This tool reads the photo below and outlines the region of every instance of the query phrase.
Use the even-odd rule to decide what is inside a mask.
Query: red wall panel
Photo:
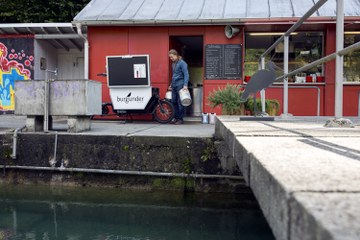
[[[325,110],[324,115],[329,116],[334,116],[334,112],[335,102],[334,104],[335,96],[335,60],[334,60],[327,62],[325,65],[325,75],[324,73],[326,83],[325,92],[325,103],[324,101]],[[325,37],[325,54],[323,55],[328,55],[335,52],[336,50],[336,29],[335,24],[332,24],[327,26]]]
[[[103,102],[110,102],[109,92],[107,86],[107,81],[106,77],[100,77],[96,74],[102,73],[106,71],[106,56],[113,55],[124,55],[128,54],[128,28],[126,27],[118,28],[120,27],[89,27],[88,31],[89,45],[89,79],[96,80],[102,82],[102,87],[103,91],[102,94]]]
[[[346,116],[359,116],[359,101],[360,87],[359,85],[355,85],[351,86],[346,85],[345,87],[344,85],[343,104],[343,115]]]
[[[206,26],[205,29],[204,45],[209,44],[243,44],[243,28],[240,27],[241,29],[240,33],[236,36],[230,39],[225,36],[224,31],[225,26]],[[218,80],[204,80],[204,84],[203,105],[203,112],[216,112],[217,114],[221,114],[221,109],[218,107],[213,109],[209,105],[209,101],[207,100],[209,93],[213,91],[213,90],[217,90],[219,86],[222,87],[226,86],[227,83],[234,84],[241,84],[243,80],[229,80],[222,79]],[[234,27],[239,27],[238,25]],[[244,53],[244,48],[243,51]]]
[[[317,116],[317,108],[318,90],[314,88],[308,89],[299,89],[289,88],[289,97],[288,101],[289,107],[288,112],[296,116]],[[277,99],[280,103],[280,108],[279,115],[283,113],[283,88],[270,88],[266,90],[266,99]],[[324,86],[317,86],[320,90],[320,116],[323,112],[323,100]]]

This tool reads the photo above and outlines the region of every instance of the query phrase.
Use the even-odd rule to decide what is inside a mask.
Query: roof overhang
[[[84,40],[78,35],[76,27],[71,23],[9,23],[7,24],[0,24],[0,35],[32,35],[36,39],[40,39],[48,42],[54,47],[58,49],[64,49],[68,51],[71,49],[77,49],[82,51],[83,47]]]
[[[80,24],[83,26],[188,26],[211,25],[225,25],[229,24],[236,25],[242,25],[271,24],[269,25],[281,24],[285,25],[289,24],[293,24],[301,18],[298,17],[289,17],[285,18],[244,18],[222,19],[200,19],[178,20],[93,20],[73,21],[72,24]],[[336,24],[336,18],[334,15],[329,17],[312,17],[307,20],[304,24]],[[360,21],[360,17],[345,17],[345,21],[347,24],[356,21]]]

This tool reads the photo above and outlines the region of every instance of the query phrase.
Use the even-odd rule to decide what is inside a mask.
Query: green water
[[[252,196],[244,194],[240,195],[214,194],[186,194],[171,192],[137,192],[112,189],[82,188],[17,185],[0,185],[0,240],[21,239],[35,239],[44,240],[53,239],[82,240],[179,240],[208,240],[257,239],[265,240],[274,238],[262,214]]]

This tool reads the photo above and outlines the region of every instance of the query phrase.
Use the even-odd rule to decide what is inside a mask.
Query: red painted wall
[[[325,106],[325,110],[324,115],[329,116],[334,116],[335,101],[335,60],[334,60],[327,62],[325,65],[325,71],[324,73],[326,85],[325,88],[324,102]],[[335,52],[336,50],[336,29],[335,24],[331,24],[333,25],[327,25],[327,28],[325,34],[325,54],[323,55],[328,55]]]
[[[161,96],[164,96],[170,81],[170,64],[167,53],[170,47],[170,36],[203,36],[204,45],[209,44],[244,44],[244,30],[240,27],[241,31],[237,36],[228,40],[224,34],[224,26],[194,26],[192,27],[89,27],[88,33],[90,48],[90,70],[89,75],[90,79],[98,80],[103,83],[103,102],[110,102],[108,89],[106,85],[106,78],[97,76],[98,73],[105,72],[106,56],[111,55],[142,54],[149,54],[151,63],[151,79],[153,87],[159,87]],[[317,109],[317,89],[289,89],[289,112],[297,116],[312,116],[316,115]],[[318,85],[321,91],[320,115],[332,116],[334,112],[335,67],[335,61],[325,64],[325,77],[326,85]],[[212,109],[208,104],[207,98],[210,92],[224,86],[228,83],[237,84],[241,84],[243,80],[204,80],[203,109],[204,112],[214,112],[221,114],[221,108]],[[357,116],[357,99],[360,86],[344,86],[344,116]],[[335,24],[328,26],[325,31],[325,54],[329,54],[335,51]],[[281,104],[281,115],[283,106],[283,89],[268,89],[265,97],[278,99]]]
[[[244,36],[242,27],[239,34],[231,39],[227,38],[224,33],[224,26],[205,26],[205,32],[204,45],[209,44],[243,44],[244,40]],[[219,107],[214,109],[210,107],[208,103],[207,98],[210,92],[219,88],[226,86],[227,83],[236,84],[241,84],[243,80],[204,80],[204,99],[203,112],[214,112],[221,115],[221,110]],[[243,51],[244,54],[244,48]]]
[[[103,89],[102,94],[103,102],[110,102],[109,90],[108,90],[106,77],[101,77],[97,76],[97,74],[106,72],[106,56],[111,55],[124,55],[129,54],[128,38],[129,34],[129,28],[99,27],[94,28],[88,28],[89,50],[89,78],[95,80],[102,82]]]
[[[90,67],[89,78],[103,82],[103,102],[110,102],[109,92],[106,83],[106,78],[97,76],[98,73],[105,72],[106,56],[111,55],[142,54],[149,54],[151,63],[151,82],[154,87],[159,87],[161,96],[164,96],[167,88],[170,82],[169,74],[169,67],[170,67],[168,55],[169,45],[169,40],[171,36],[197,36],[202,35],[204,40],[204,44],[243,44],[243,35],[242,33],[230,40],[225,37],[224,32],[224,26],[218,26],[214,27],[156,27],[155,31],[153,27],[89,27],[88,32],[90,48]],[[216,80],[206,80],[204,83],[204,93],[203,110],[206,112],[214,112],[221,113],[221,109],[217,107],[214,111],[208,104],[207,99],[208,93],[219,86],[225,86],[227,82],[234,83],[241,83],[241,80],[236,81]]]
[[[344,86],[344,90],[343,111],[343,115],[346,116],[360,116],[359,109],[359,102],[360,86],[358,85],[346,85]]]
[[[318,91],[320,91],[320,115],[323,115],[324,109],[323,105],[324,101],[324,85],[313,85],[313,87],[318,87],[319,89],[314,88],[308,89],[304,89],[289,88],[288,95],[289,96],[288,101],[288,112],[296,116],[316,116],[317,114]],[[283,85],[279,86],[276,86],[276,88],[270,88],[266,90],[266,99],[277,99],[280,103],[280,108],[279,115],[283,113]],[[303,85],[290,85],[300,87]]]

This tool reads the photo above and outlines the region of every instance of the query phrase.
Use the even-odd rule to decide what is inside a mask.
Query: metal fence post
[[[336,21],[336,52],[338,53],[336,56],[336,70],[335,93],[335,117],[340,119],[343,115],[343,55],[338,54],[344,47],[344,4],[343,0],[337,0],[336,12],[337,16]]]
[[[265,91],[263,88],[260,92],[261,98],[261,100],[262,114],[266,113],[265,112],[265,102],[266,100]],[[260,68],[261,70],[265,69],[265,57],[261,57]],[[256,104],[255,102],[254,104]]]
[[[286,116],[288,115],[288,77],[284,77],[283,81],[284,85],[283,94],[283,115]],[[288,70],[289,52],[289,35],[285,35],[284,40],[284,75],[288,74]]]

